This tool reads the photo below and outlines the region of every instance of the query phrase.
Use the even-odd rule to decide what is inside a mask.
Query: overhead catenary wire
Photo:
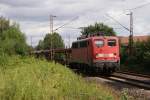
[[[148,2],[146,3],[141,5],[128,9],[127,9],[123,11],[121,11],[123,12],[116,16],[120,16],[125,14],[125,12],[129,11],[133,11],[143,7],[149,5],[150,3],[150,2]],[[106,21],[107,21],[107,20],[106,19]]]
[[[130,29],[126,27],[114,18],[108,14],[105,15],[110,18],[120,25],[125,29],[129,31],[130,31]],[[149,2],[147,3],[146,3],[142,5],[129,9],[125,9],[127,10],[131,12],[131,11],[141,8],[150,4],[150,2]],[[121,15],[125,13],[121,13],[120,15]]]
[[[130,29],[125,26],[118,21],[114,18],[108,14],[105,15],[110,18],[121,26],[128,31],[130,31]]]
[[[62,25],[55,29],[53,30],[55,31],[65,26],[78,19],[78,16],[77,16],[68,22]]]
[[[126,9],[130,11],[133,10],[131,11],[141,8],[150,4],[150,2],[149,2],[147,3],[146,3],[142,5],[129,9]]]
[[[138,9],[148,5],[150,4],[150,2],[148,2],[146,3],[141,5],[128,9],[127,9],[123,11],[121,11],[123,12],[116,16],[126,15],[125,14],[125,12],[130,11],[130,12]],[[110,20],[108,19],[109,20],[104,20],[106,21]],[[111,17],[111,19],[112,19],[112,18]],[[114,19],[114,18],[113,17],[113,19]]]
[[[65,29],[70,29],[81,30],[80,28],[74,27],[61,27]]]

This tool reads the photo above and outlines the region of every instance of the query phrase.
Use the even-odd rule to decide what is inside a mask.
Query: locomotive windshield
[[[104,41],[102,40],[95,40],[95,44],[97,48],[98,46],[98,48],[104,46]]]
[[[116,40],[115,39],[112,39],[108,40],[108,46],[116,46]]]

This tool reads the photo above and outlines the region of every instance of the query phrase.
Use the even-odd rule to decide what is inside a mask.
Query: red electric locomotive
[[[71,54],[70,61],[69,62],[71,66],[73,65],[77,66],[77,65],[81,67],[79,68],[90,69],[95,69],[93,70],[100,72],[98,71],[105,73],[110,74],[118,69],[119,69],[120,65],[119,47],[119,42],[117,37],[113,36],[91,36],[93,37],[89,37],[82,39],[78,40],[72,43]]]

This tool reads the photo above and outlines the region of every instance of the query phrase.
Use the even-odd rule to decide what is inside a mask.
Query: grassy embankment
[[[8,57],[2,56],[4,57],[0,57],[0,100],[48,100],[52,99],[59,100],[89,100],[93,100],[97,99],[102,100],[115,100],[115,99],[112,92],[107,88],[100,86],[96,86],[96,84],[91,83],[87,83],[79,76],[75,74],[67,68],[59,64],[51,63],[44,60],[39,60],[34,58],[13,56],[14,57]]]

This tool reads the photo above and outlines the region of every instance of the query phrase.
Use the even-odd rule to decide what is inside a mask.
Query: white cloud
[[[103,22],[108,25],[115,28],[122,28],[120,29],[115,29],[118,35],[123,35],[128,36],[129,32],[124,29],[112,20],[108,18],[105,14],[109,13],[108,14],[116,19],[125,26],[129,28],[129,18],[130,17],[125,14],[129,11],[126,9],[134,8],[137,6],[142,5],[150,1],[148,0],[82,0],[78,1],[74,0],[45,0],[44,2],[40,0],[1,0],[0,3],[0,15],[4,16],[20,23],[21,28],[28,38],[27,40],[30,45],[30,36],[33,35],[41,36],[49,32],[49,15],[52,14],[57,16],[54,20],[54,28],[55,28],[67,22],[73,18],[77,16],[79,16],[78,20],[77,20],[66,26],[67,27],[72,27],[76,28],[89,25],[90,24],[92,24],[96,22]],[[150,14],[146,12],[148,11],[146,10],[150,9],[150,5],[147,5],[143,7],[138,9],[133,10],[134,22],[134,31],[137,35],[141,35],[150,33],[150,25],[149,27],[150,19]],[[80,30],[74,29],[68,29],[63,28],[57,31],[62,35],[62,37],[67,45],[69,36],[65,34],[71,34],[70,37],[70,41],[72,41],[76,39],[80,34]],[[37,44],[39,39],[42,39],[37,37],[34,39],[33,37],[34,44]]]
[[[24,0],[1,0],[0,3],[6,5],[12,6],[13,7],[17,7],[15,6],[19,7],[23,7],[21,6],[27,7],[38,6],[44,3],[44,1],[40,0],[28,0],[30,1]]]

